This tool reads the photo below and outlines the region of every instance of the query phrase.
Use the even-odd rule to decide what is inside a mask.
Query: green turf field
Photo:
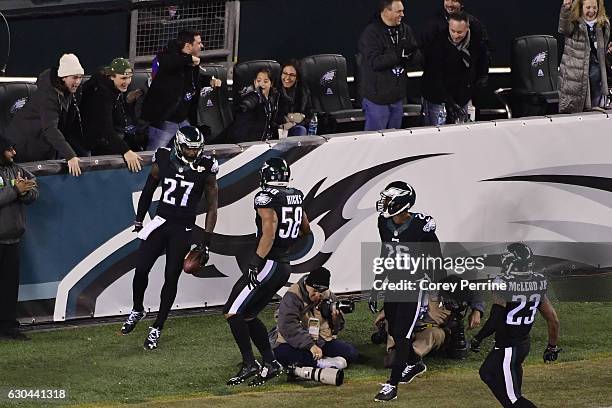
[[[0,389],[3,393],[12,388],[43,389],[65,389],[69,398],[60,403],[26,402],[10,402],[5,395],[0,396],[0,407],[53,406],[77,406],[200,407],[314,407],[325,403],[329,406],[374,406],[373,397],[389,372],[382,367],[383,347],[370,344],[369,337],[373,330],[372,317],[363,301],[355,313],[347,316],[347,328],[340,337],[356,344],[365,361],[346,370],[345,383],[342,387],[325,386],[314,383],[287,384],[283,378],[273,380],[269,385],[253,390],[245,386],[229,387],[224,383],[237,369],[240,358],[225,321],[220,315],[172,318],[167,323],[157,350],[145,351],[142,346],[150,319],[144,320],[130,336],[118,336],[119,324],[95,326],[31,333],[32,342],[10,342],[0,339]],[[537,319],[533,334],[532,352],[525,365],[524,394],[542,407],[612,407],[612,303],[563,303],[556,305],[561,322],[561,346],[564,350],[558,363],[543,365],[541,355],[546,343],[545,326],[541,317]],[[400,386],[399,399],[389,405],[396,406],[468,407],[494,407],[498,406],[478,376],[478,367],[491,344],[490,339],[483,347],[483,352],[463,361],[452,361],[437,357],[427,358],[428,372],[410,384]],[[271,308],[263,315],[266,325],[272,324]]]

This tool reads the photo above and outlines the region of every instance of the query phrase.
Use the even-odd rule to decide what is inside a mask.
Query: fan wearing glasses
[[[297,62],[293,60],[282,66],[281,75],[281,81],[279,107],[279,116],[283,129],[288,130],[288,136],[301,136],[307,134],[307,125],[313,114],[311,99],[309,90],[302,84]]]

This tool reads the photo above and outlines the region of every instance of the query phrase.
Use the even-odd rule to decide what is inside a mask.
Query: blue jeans
[[[288,132],[288,136],[302,136],[307,135],[307,130],[304,126],[300,125],[294,125]]]
[[[316,367],[317,364],[309,350],[297,349],[286,343],[282,343],[274,349],[275,358],[282,364],[285,366],[293,364],[308,367]],[[323,355],[325,357],[335,357],[339,356],[344,358],[349,364],[355,362],[359,355],[358,351],[352,344],[335,339],[328,342],[322,347]]]
[[[190,123],[186,120],[179,123],[171,122],[167,121],[161,122],[161,126],[158,128],[149,125],[148,138],[147,151],[154,151],[161,147],[167,147],[179,128],[190,125]]]
[[[374,131],[386,129],[401,129],[403,111],[403,105],[402,100],[386,105],[379,105],[372,102],[365,98],[362,99],[362,107],[365,114],[365,131]]]
[[[443,108],[443,104],[437,104],[430,102],[423,98],[422,101],[422,110],[421,110],[423,121],[423,126],[440,126],[449,123],[447,120],[448,114],[449,113],[445,113],[441,118],[439,115]],[[468,104],[467,104],[461,108],[467,112],[468,108]]]

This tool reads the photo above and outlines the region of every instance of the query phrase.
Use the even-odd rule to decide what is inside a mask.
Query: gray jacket
[[[562,7],[560,14],[559,27],[559,32],[565,36],[565,45],[560,67],[559,78],[559,113],[576,113],[591,109],[591,102],[589,80],[590,45],[586,23],[582,19],[577,22],[571,22],[571,11]],[[598,26],[596,31],[597,39],[597,51],[602,81],[601,86],[603,95],[607,95],[608,91],[606,68],[606,50],[610,35],[610,24],[608,20],[603,28]]]
[[[30,204],[38,198],[38,189],[36,188],[20,196],[17,190],[13,185],[15,178],[20,177],[28,179],[35,179],[33,175],[16,164],[12,163],[8,164],[0,164],[0,244],[13,244],[19,242],[25,230],[25,205]]]
[[[75,152],[67,140],[69,133],[81,132],[80,115],[78,111],[76,98],[72,95],[63,93],[53,86],[53,81],[57,76],[57,68],[52,68],[41,73],[37,81],[37,90],[30,97],[26,104],[17,112],[7,128],[6,135],[16,142],[16,149],[18,153],[16,159],[20,162],[40,161],[61,158],[69,160],[76,156]]]
[[[278,327],[276,337],[272,336],[271,343],[274,348],[283,343],[287,343],[293,347],[298,349],[307,350],[316,343],[310,335],[308,329],[308,322],[310,318],[315,318],[319,319],[320,325],[319,339],[315,341],[320,348],[328,341],[332,340],[336,337],[336,333],[342,329],[344,324],[344,319],[342,315],[334,322],[328,321],[322,317],[320,312],[316,306],[310,300],[304,283],[305,277],[302,277],[298,282],[292,285],[283,297],[280,303],[277,313]],[[335,302],[338,298],[328,290],[322,294],[322,299],[330,299]]]

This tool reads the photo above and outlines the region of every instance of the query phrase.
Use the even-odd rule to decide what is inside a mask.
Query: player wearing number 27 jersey
[[[535,407],[533,403],[521,395],[522,377],[522,363],[529,354],[530,346],[529,334],[534,322],[538,309],[546,320],[548,327],[548,345],[544,352],[544,362],[555,361],[560,350],[557,346],[559,334],[559,321],[552,305],[546,295],[547,281],[543,275],[533,272],[532,251],[527,245],[520,243],[509,244],[506,253],[502,255],[502,273],[494,281],[503,288],[494,293],[494,301],[489,318],[479,333],[471,341],[471,350],[477,353],[480,349],[480,342],[485,338],[495,333],[495,345],[480,368],[480,377],[487,385],[503,407],[516,407],[520,408]]]
[[[207,204],[205,232],[198,240],[203,248],[207,248],[216,223],[217,214],[218,190],[216,179],[218,164],[214,157],[203,155],[204,137],[196,127],[186,126],[177,131],[173,148],[160,148],[156,151],[150,173],[139,200],[134,230],[142,241],[139,250],[133,282],[133,309],[121,329],[121,334],[128,335],[145,315],[143,300],[148,281],[148,274],[159,256],[165,252],[166,256],[165,272],[158,314],[144,343],[144,347],[149,350],[157,348],[163,326],[176,296],[178,283],[184,260],[192,241],[191,237],[202,196],[206,192]],[[162,193],[157,209],[156,216],[143,227],[143,222],[150,206],[157,185],[161,185]]]
[[[250,386],[257,386],[278,375],[282,368],[275,360],[268,338],[267,329],[257,316],[273,297],[287,282],[291,273],[291,267],[287,258],[287,252],[299,237],[310,233],[310,226],[306,215],[302,207],[303,193],[299,190],[288,186],[290,171],[286,162],[280,158],[271,158],[265,162],[260,171],[260,181],[262,190],[256,194],[254,199],[258,244],[242,277],[236,282],[226,303],[224,313],[243,359],[242,366],[236,375],[229,379],[227,385],[237,385],[254,376]],[[255,345],[263,358],[263,367],[255,360],[251,345],[251,340]]]

